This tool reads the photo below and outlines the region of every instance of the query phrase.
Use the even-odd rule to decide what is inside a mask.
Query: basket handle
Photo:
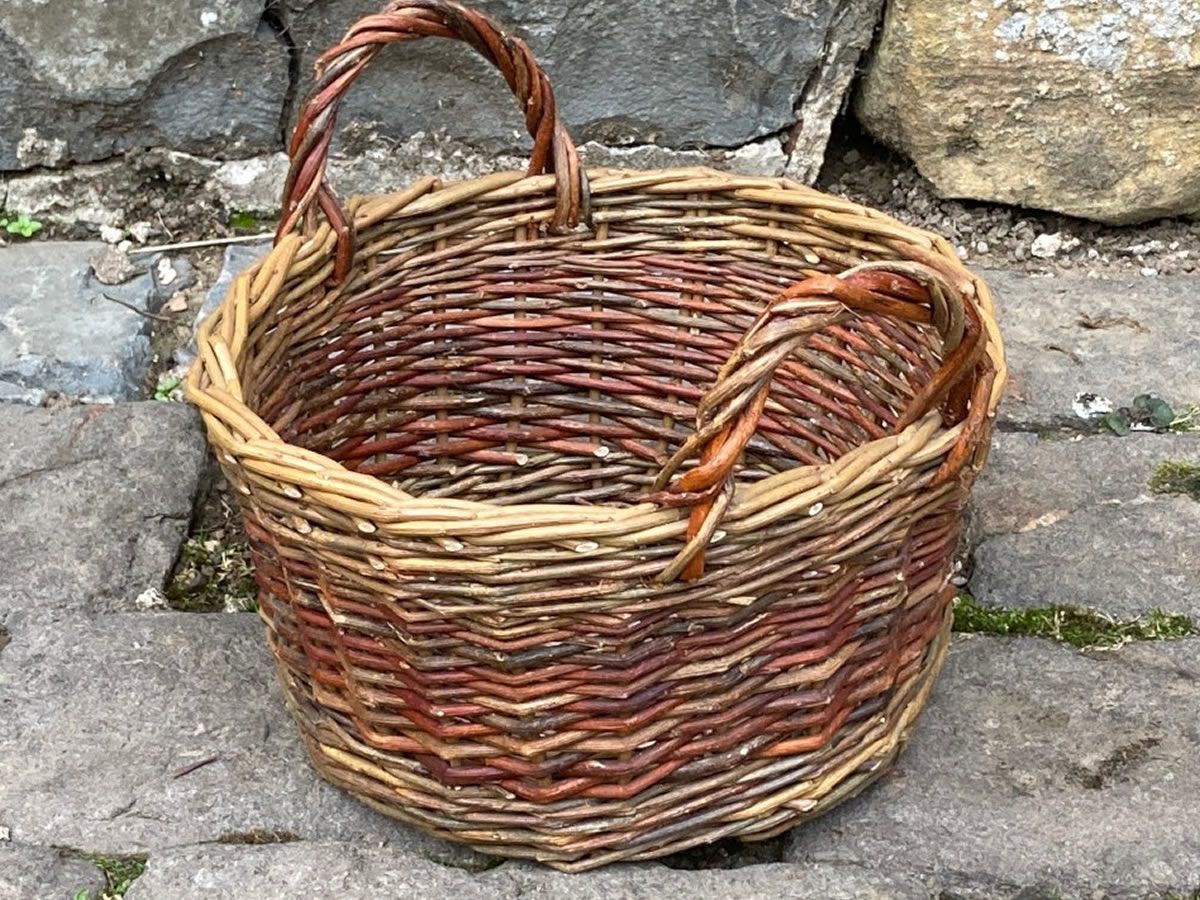
[[[322,55],[314,65],[314,83],[298,119],[289,147],[290,165],[283,193],[283,213],[275,240],[302,226],[316,201],[338,236],[334,278],[339,283],[349,272],[355,241],[352,225],[338,204],[326,181],[326,167],[339,104],[352,83],[386,44],[430,37],[455,38],[470,45],[500,71],[524,110],[527,129],[534,140],[527,174],[554,173],[556,200],[551,228],[557,232],[573,230],[586,215],[587,199],[586,177],[573,142],[558,118],[551,83],[522,40],[509,34],[485,14],[448,0],[392,0],[380,13],[363,18],[350,29],[341,42]]]
[[[729,503],[734,469],[740,455],[754,433],[767,402],[774,373],[812,334],[866,312],[937,327],[943,339],[944,360],[935,375],[920,389],[892,428],[899,434],[947,399],[950,418],[963,418],[970,398],[970,385],[963,382],[975,368],[985,347],[982,321],[973,303],[965,302],[963,291],[954,287],[944,272],[916,262],[885,261],[860,265],[837,276],[821,274],[784,289],[760,314],[717,374],[714,384],[697,405],[697,429],[664,465],[648,499],[664,505],[692,506],[685,546],[659,577],[663,581],[697,579],[703,572],[704,551]],[[684,463],[699,453],[699,465],[674,478]],[[951,473],[939,471],[934,483],[942,482]]]

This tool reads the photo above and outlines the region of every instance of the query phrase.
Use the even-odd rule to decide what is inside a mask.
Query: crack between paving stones
[[[301,56],[300,49],[291,33],[285,0],[266,0],[260,18],[261,24],[269,29],[285,51],[288,63],[288,81],[283,100],[278,123],[278,139],[281,147],[286,148],[288,144],[288,131],[301,81]]]
[[[102,457],[84,457],[79,459],[38,467],[16,475],[0,480],[0,490],[4,489],[28,479],[53,472],[68,470],[89,463],[102,461]]]
[[[1091,423],[1073,418],[1067,414],[1045,421],[1021,420],[997,420],[993,423],[995,432],[1009,434],[1033,434],[1037,435],[1050,434],[1065,437],[1083,436],[1110,437],[1116,438],[1116,435],[1107,434]]]
[[[137,803],[137,798],[133,797],[127,804],[113,812],[112,814],[105,817],[105,821],[114,821],[130,812]]]
[[[810,72],[801,87],[793,106],[793,121],[782,130],[782,144],[785,156],[785,170],[791,167],[797,144],[803,126],[804,118],[803,111],[807,99],[829,70],[828,59],[832,33],[835,27],[835,21],[831,21],[830,26],[825,35],[820,61]],[[844,4],[840,4],[832,19],[837,20],[844,8]]]
[[[50,848],[68,856],[88,862],[99,870],[103,875],[107,884],[101,896],[106,897],[116,896],[109,891],[116,886],[115,882],[124,881],[127,888],[144,873],[149,856],[148,852],[139,852],[131,854],[117,854],[93,852],[62,844],[51,844]]]
[[[190,522],[192,517],[191,513],[152,513],[148,514],[144,514],[140,517],[142,521],[152,521],[157,523],[161,523],[165,521],[178,522]]]
[[[1104,660],[1108,664],[1121,666],[1129,670],[1133,670],[1137,668],[1150,668],[1176,678],[1191,685],[1200,684],[1200,672],[1194,672],[1171,660],[1156,657],[1133,659],[1121,654],[1111,653],[1105,655]],[[1102,652],[1108,648],[1089,648],[1093,651]]]
[[[833,11],[825,35],[819,60],[801,86],[793,105],[793,121],[779,132],[785,156],[784,173],[792,172],[796,147],[803,129],[805,107],[818,87],[829,80],[829,76],[846,61],[835,53],[833,35],[838,32],[845,18],[851,14],[853,0],[842,0]],[[851,101],[858,82],[863,60],[870,57],[878,41],[887,3],[881,3],[873,24],[870,38],[855,59],[854,67],[839,101],[838,117],[842,114]],[[825,162],[823,157],[820,163],[812,166],[810,182],[818,176]],[[822,155],[828,150],[829,139],[835,115],[831,120]]]

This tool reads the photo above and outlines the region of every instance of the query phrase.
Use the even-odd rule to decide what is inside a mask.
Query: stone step
[[[193,500],[207,457],[197,413],[179,403],[144,402],[128,404],[69,407],[55,411],[0,402],[0,582],[0,619],[13,610],[94,612],[138,608],[138,597],[149,588],[161,588],[175,561],[191,520]]]
[[[1200,404],[1200,334],[1195,311],[1200,299],[1200,277],[1186,276],[1097,279],[1079,275],[1041,276],[994,270],[980,273],[993,290],[1001,332],[1005,340],[1012,379],[998,418],[1002,427],[1035,430],[1064,426],[1078,428],[1083,424],[1071,407],[1076,395],[1086,392],[1097,393],[1124,407],[1141,393],[1157,393],[1179,410]]]
[[[1083,653],[1043,640],[960,636],[916,737],[895,771],[859,799],[792,834],[785,862],[819,866],[832,878],[845,865],[892,877],[892,897],[918,896],[895,885],[985,891],[1050,885],[1068,897],[1085,888],[1148,893],[1200,884],[1200,840],[1194,828],[1194,798],[1199,790],[1200,639],[1127,645],[1119,650]],[[380,848],[443,864],[429,870],[460,891],[462,869],[483,869],[486,858],[389,821],[319,780],[308,764],[282,702],[259,623],[250,615],[124,614],[94,618],[62,617],[56,624],[24,613],[10,618],[11,643],[0,653],[0,819],[15,842],[80,848],[114,855],[144,852],[163,862],[160,877],[214,879],[228,867],[237,881],[247,871],[286,872],[314,845],[298,842],[268,849],[234,846],[239,842],[302,839]],[[728,896],[716,873],[686,874],[647,864],[562,880],[563,892],[598,883],[594,896],[653,896],[666,885],[697,878],[696,896]],[[772,863],[719,878],[765,878],[738,885],[739,896],[777,896]],[[391,869],[381,857],[352,865],[369,880]],[[169,848],[212,842],[231,843],[169,854]],[[552,897],[556,875],[533,878]],[[642,885],[620,894],[621,878]],[[163,890],[141,896],[189,896]],[[329,850],[334,865],[345,854]]]
[[[1181,460],[1200,465],[1200,433],[1158,435],[1136,433],[1123,438],[1102,435],[1069,439],[1043,439],[1031,433],[996,434],[992,453],[973,493],[974,565],[968,588],[981,603],[1010,607],[1028,607],[1064,604],[1091,607],[1116,616],[1134,617],[1155,609],[1185,613],[1200,620],[1200,503],[1186,496],[1155,494],[1148,484],[1161,463]]]
[[[332,839],[401,846],[426,857],[464,865],[478,864],[483,857],[393,822],[319,779],[309,764],[278,687],[261,622],[249,614],[162,613],[121,613],[103,617],[11,615],[6,626],[12,639],[0,654],[0,826],[9,828],[13,841],[122,855],[190,843],[290,838]]]
[[[917,880],[878,874],[857,866],[768,864],[723,870],[681,871],[656,864],[622,865],[575,875],[562,874],[528,863],[506,863],[490,871],[474,873],[433,863],[403,848],[378,848],[347,844],[303,842],[259,847],[204,846],[173,849],[151,857],[146,871],[126,895],[127,900],[198,897],[208,900],[293,900],[300,897],[335,896],[341,900],[374,900],[385,897],[422,897],[431,900],[513,900],[536,897],[540,900],[659,900],[670,896],[695,900],[781,900],[785,898],[819,898],[823,900],[929,900],[929,891]]]
[[[957,897],[1053,897],[1128,897],[1189,896],[1200,882],[1200,834],[1196,827],[1200,777],[1200,639],[1131,644],[1114,651],[1079,651],[1044,640],[959,635],[914,739],[893,771],[865,794],[792,834],[785,858],[795,864],[860,864],[900,876],[931,879]]]
[[[108,272],[99,255],[112,250],[100,242],[37,242],[6,246],[0,254],[0,399],[39,403],[50,392],[92,401],[133,400],[144,396],[151,358],[149,313],[155,313],[167,298],[191,282],[191,270],[183,262],[144,258],[123,272]],[[94,263],[105,273],[103,283],[93,269]]]
[[[100,897],[107,881],[102,872],[93,864],[69,852],[53,848],[24,846],[0,841],[0,900],[66,900],[77,897],[82,890],[87,898]]]

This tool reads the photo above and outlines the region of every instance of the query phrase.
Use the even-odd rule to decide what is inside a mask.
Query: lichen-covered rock
[[[288,85],[287,49],[263,20],[263,0],[7,0],[0,4],[0,58],[4,58],[4,77],[0,79],[0,107],[6,111],[0,129],[0,171],[104,159],[138,146],[159,145],[225,157],[273,148],[280,142],[279,124]]]
[[[794,106],[803,93],[812,110],[806,133],[806,153],[823,154],[828,125],[838,110],[848,80],[846,61],[852,68],[877,19],[882,0],[793,0],[787,4],[760,0],[664,0],[652,4],[623,0],[569,5],[551,0],[482,0],[477,5],[525,39],[552,79],[562,115],[577,140],[617,144],[656,143],[671,147],[734,146],[789,128],[798,118]],[[493,148],[519,147],[523,136],[520,113],[503,83],[487,63],[463,45],[441,40],[389,48],[351,90],[343,120],[372,123],[381,135],[397,138],[436,128]],[[289,0],[292,33],[302,52],[305,73],[315,55],[337,40],[357,17],[376,10],[376,0]],[[834,65],[823,65],[831,51]]]
[[[1129,223],[1200,210],[1200,0],[1124,0],[1102,3],[1086,0],[895,0],[888,4],[882,34],[857,103],[858,116],[873,134],[911,157],[943,196],[995,201],[1052,210],[1111,223]]]

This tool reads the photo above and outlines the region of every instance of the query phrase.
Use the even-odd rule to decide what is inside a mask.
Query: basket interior
[[[783,288],[815,272],[839,269],[772,246],[758,252],[700,252],[611,248],[570,252],[534,240],[448,254],[425,266],[391,266],[386,255],[358,261],[348,286],[329,299],[316,294],[273,318],[286,339],[274,345],[274,359],[251,384],[247,400],[286,441],[320,453],[353,470],[375,476],[419,496],[438,496],[501,503],[551,502],[625,504],[643,498],[664,462],[694,428],[696,405],[759,311]],[[940,362],[940,341],[935,329],[871,314],[818,333],[776,373],[765,415],[744,456],[737,480],[756,480],[793,467],[826,463],[854,447],[888,434],[917,390],[930,378]],[[333,309],[320,329],[291,327],[324,302]]]

